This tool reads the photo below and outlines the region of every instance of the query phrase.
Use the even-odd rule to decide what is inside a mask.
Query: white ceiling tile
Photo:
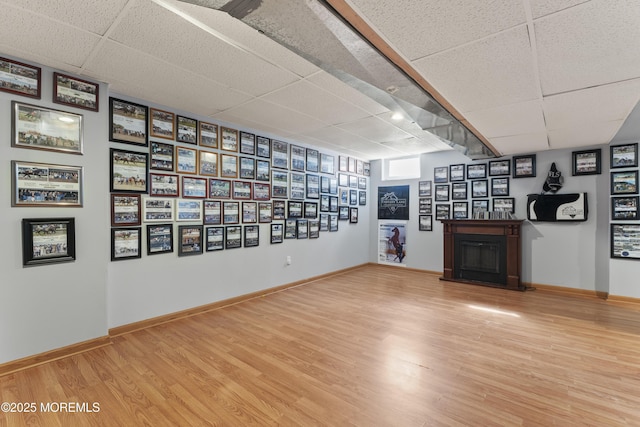
[[[378,142],[383,142],[406,138],[410,135],[397,127],[390,124],[376,117],[370,117],[348,123],[338,125],[339,128],[351,133],[359,135],[366,139]]]
[[[483,110],[469,111],[465,113],[467,119],[484,137],[489,138],[541,132],[545,132],[545,121],[541,101],[535,100],[521,103],[505,105]]]
[[[512,27],[525,22],[525,11],[521,1],[505,0],[488,1],[484,0],[420,0],[352,0],[356,10],[364,14],[370,23],[409,59],[413,60],[466,43]]]
[[[522,26],[443,53],[424,58],[413,63],[415,67],[435,88],[440,94],[457,108],[461,113],[532,100],[538,97],[536,81],[534,76],[532,54],[526,26]]]
[[[534,23],[537,44],[538,60],[542,90],[545,95],[565,92],[581,88],[595,86],[628,79],[640,77],[640,57],[637,53],[640,42],[640,1],[598,1],[594,0],[538,20]]]
[[[355,144],[369,145],[373,142],[356,134],[346,131],[335,126],[328,126],[308,132],[302,133],[301,136],[306,136],[320,140],[326,141],[339,147],[349,147]]]
[[[530,4],[532,15],[534,19],[550,14],[557,12],[582,3],[586,2],[591,0],[528,0]]]
[[[489,141],[502,155],[522,154],[548,150],[549,145],[546,131],[539,133],[515,135],[500,137],[490,138]]]
[[[549,131],[550,149],[573,148],[607,144],[614,136],[623,124],[624,120],[604,122],[598,122],[582,127],[563,128]]]
[[[320,71],[307,78],[307,80],[326,90],[359,107],[373,115],[384,113],[389,111],[388,109],[370,98],[354,88],[344,83],[339,79],[324,71]]]

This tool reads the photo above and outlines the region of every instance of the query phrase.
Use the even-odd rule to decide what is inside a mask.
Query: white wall
[[[116,147],[127,150],[148,152],[146,147],[108,142],[108,97],[112,96],[238,129],[233,123],[226,123],[118,94],[109,94],[107,85],[100,85],[100,109],[98,113],[51,103],[53,70],[42,66],[42,99],[36,100],[0,91],[0,128],[4,129],[4,140],[0,147],[0,155],[5,161],[0,189],[0,272],[0,364],[65,346],[107,335],[110,328],[266,289],[368,262],[369,232],[369,208],[360,206],[358,225],[339,220],[339,232],[321,232],[319,239],[287,240],[280,244],[270,245],[270,224],[260,224],[260,246],[210,252],[195,256],[178,257],[177,253],[146,256],[146,224],[142,224],[143,235],[142,258],[110,262],[109,147]],[[84,114],[84,156],[11,147],[11,100]],[[11,207],[11,160],[84,166],[84,206],[80,208]],[[77,261],[70,263],[22,268],[20,220],[46,217],[74,217],[76,222]],[[252,129],[241,128],[246,131],[304,146],[298,142]],[[292,256],[292,265],[285,265],[286,256]],[[324,153],[336,155],[336,170],[338,153],[320,149]],[[178,223],[174,223],[174,235],[176,239]]]

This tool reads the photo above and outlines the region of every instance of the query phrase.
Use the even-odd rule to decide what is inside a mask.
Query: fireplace
[[[521,249],[520,232],[521,220],[444,220],[444,273],[441,279],[446,280],[485,285],[509,289],[524,290],[520,280],[521,262]]]

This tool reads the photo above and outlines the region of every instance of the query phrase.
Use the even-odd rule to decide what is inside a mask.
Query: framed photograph
[[[610,147],[610,165],[611,169],[616,168],[638,167],[638,143],[632,143],[630,144],[618,145]]]
[[[297,235],[297,239],[307,239],[308,237],[308,220],[306,219],[298,219],[297,222],[297,229],[296,233]]]
[[[282,243],[283,241],[284,233],[284,229],[283,224],[279,223],[275,223],[271,224],[270,238],[270,242],[271,244],[275,244]]]
[[[319,238],[320,233],[320,229],[319,220],[317,219],[312,219],[308,220],[308,225],[309,239],[315,239]]]
[[[466,202],[453,202],[453,218],[456,219],[467,219],[468,217],[468,202],[464,201]]]
[[[256,155],[256,138],[255,134],[250,133],[242,131],[240,133],[240,153],[250,155]]]
[[[447,184],[439,184],[435,185],[435,201],[448,201],[450,200],[449,189],[449,185]]]
[[[275,200],[272,202],[273,214],[273,220],[284,220],[286,217],[286,204],[284,200]]]
[[[173,221],[174,217],[174,200],[170,199],[154,198],[150,197],[148,198],[144,198],[142,204],[143,210],[142,217],[144,222],[162,222]]]
[[[259,225],[244,225],[244,247],[254,247],[259,246]]]
[[[418,213],[422,215],[428,214],[432,214],[432,199],[430,198],[419,198],[419,211]]]
[[[198,161],[197,150],[195,149],[178,146],[176,146],[176,172],[187,174],[196,174],[198,171]]]
[[[356,160],[356,173],[359,175],[363,175],[364,173],[364,164],[362,160]]]
[[[338,185],[344,187],[348,187],[349,185],[349,175],[339,173],[338,176]]]
[[[0,90],[11,93],[23,96],[39,99],[41,98],[41,68],[2,57],[0,57]]]
[[[358,208],[356,207],[350,207],[349,210],[349,222],[352,223],[358,223]]]
[[[336,213],[338,212],[338,197],[336,196],[329,196],[329,212]]]
[[[349,175],[349,187],[352,188],[358,188],[358,177],[354,175]]]
[[[195,222],[198,221],[202,221],[203,207],[203,200],[193,200],[177,199],[175,204],[176,208],[175,220],[184,222],[189,221]]]
[[[472,194],[472,198],[485,198],[489,196],[488,189],[488,180],[484,179],[485,180],[475,180],[471,182]]]
[[[182,197],[187,198],[198,198],[203,199],[207,197],[207,179],[205,178],[194,177],[182,176]]]
[[[175,115],[174,113],[154,108],[150,108],[149,112],[151,124],[150,135],[153,137],[175,140],[176,136],[175,127]]]
[[[242,223],[257,223],[258,221],[257,202],[242,202]]]
[[[467,164],[467,179],[482,179],[487,178],[487,165],[483,163],[484,164]]]
[[[320,157],[320,172],[322,173],[331,174],[331,175],[335,174],[335,159],[333,155],[326,154],[321,152]]]
[[[329,177],[329,194],[334,195],[338,195],[338,182],[337,178],[333,177]]]
[[[433,231],[433,226],[432,215],[419,215],[419,231]]]
[[[475,199],[477,200],[472,200],[472,214],[473,218],[476,218],[476,215],[480,214],[481,212],[485,212],[489,211],[489,200],[487,199]]]
[[[338,215],[339,220],[349,220],[349,206],[339,206],[339,210]]]
[[[638,170],[634,170],[630,171],[617,171],[611,172],[611,195],[626,194],[638,194]]]
[[[290,170],[294,171],[298,171],[305,172],[305,166],[306,152],[305,148],[296,145],[290,144]]]
[[[330,196],[326,195],[321,195],[320,200],[320,211],[323,212],[329,212],[330,208]]]
[[[27,267],[48,264],[75,261],[76,257],[75,242],[75,218],[33,218],[33,219],[22,219],[22,241],[23,267]]]
[[[271,149],[271,153],[272,155],[271,160],[273,168],[284,169],[288,169],[289,162],[288,159],[288,143],[277,140],[272,140]]]
[[[501,160],[497,160],[489,161],[489,176],[507,176],[511,175],[511,163],[510,159],[505,159]]]
[[[572,161],[573,165],[572,172],[572,176],[588,175],[601,174],[601,149],[595,149],[591,150],[577,151],[572,152]]]
[[[339,155],[338,158],[338,170],[341,172],[348,172],[348,157],[346,156]]]
[[[173,253],[173,224],[154,224],[152,225],[147,225],[147,255],[152,255],[166,253]]]
[[[139,194],[135,195],[121,194],[111,194],[111,226],[133,226],[141,224],[141,197]]]
[[[330,177],[328,176],[324,176],[324,175],[320,177],[320,193],[327,194],[330,192]]]
[[[450,205],[448,204],[436,204],[436,220],[441,220],[450,219]]]
[[[252,183],[248,181],[233,181],[233,189],[232,198],[242,200],[252,200]]]
[[[256,167],[255,163],[255,159],[247,157],[240,157],[239,162],[240,160],[240,169],[239,178],[244,179],[251,179],[251,180],[255,179],[256,173],[255,169]]]
[[[272,198],[282,198],[287,199],[289,186],[288,181],[288,172],[276,170],[272,170]]]
[[[370,163],[368,162],[364,162],[363,166],[363,170],[364,176],[370,177]]]
[[[178,227],[179,246],[178,249],[178,256],[180,257],[184,256],[199,255],[203,253],[203,225],[182,225]]]
[[[199,121],[199,145],[205,147],[217,149],[219,144],[218,141],[218,126],[215,124]]]
[[[348,172],[355,173],[356,171],[356,159],[352,157],[349,157],[348,160]]]
[[[463,164],[457,164],[453,165],[449,165],[449,178],[450,182],[454,182],[463,181],[465,180],[465,165]]]
[[[174,168],[174,146],[170,144],[152,141],[150,143],[150,169],[173,172]]]
[[[320,196],[320,176],[311,174],[306,174],[306,198],[313,199],[318,199]],[[327,191],[328,189],[328,178],[323,176],[322,178],[327,178],[326,182],[327,184]]]
[[[611,218],[613,220],[635,220],[639,219],[638,210],[639,196],[628,196],[624,197],[612,197],[611,200],[612,211]]]
[[[366,206],[367,202],[367,192],[365,191],[358,191],[358,205],[362,206]]]
[[[292,199],[301,200],[305,199],[306,190],[305,185],[305,174],[301,173],[295,173],[291,172],[290,175],[290,189],[289,198]]]
[[[433,181],[430,180],[426,181],[419,181],[418,186],[418,196],[421,197],[431,197],[432,195],[432,182]]]
[[[237,152],[238,150],[238,131],[234,129],[226,127],[221,127],[221,149],[226,151]]]
[[[256,156],[269,159],[271,156],[271,143],[270,139],[265,137],[257,136],[256,139]]]
[[[367,179],[364,177],[358,177],[358,188],[362,190],[366,190],[367,188]]]
[[[199,174],[206,176],[218,176],[218,153],[208,152],[210,151],[198,150],[199,156],[198,162],[199,168]]]
[[[253,199],[257,201],[267,201],[271,199],[271,188],[270,184],[255,182],[253,184]]]
[[[109,102],[110,107],[109,124],[110,129],[109,140],[111,141],[143,146],[148,146],[148,107],[143,105],[123,100],[110,97]]]
[[[271,170],[270,165],[270,161],[266,160],[256,159],[256,175],[255,179],[259,181],[270,182],[270,172]]]
[[[453,200],[466,200],[467,198],[467,182],[455,182],[451,184],[452,189],[451,198]]]
[[[340,188],[338,194],[340,204],[344,205],[348,205],[349,203],[349,189],[345,188]]]
[[[272,203],[268,202],[258,202],[258,223],[268,223],[272,222],[273,216],[273,212]]]
[[[337,232],[339,228],[338,219],[338,215],[329,215],[329,232]],[[351,213],[351,209],[353,209],[354,208],[350,208],[350,215]]]
[[[509,196],[509,177],[500,177],[498,178],[491,178],[491,196],[499,196],[497,197]]]
[[[205,227],[206,237],[206,250],[207,252],[223,250],[224,248],[224,235],[225,227]]]
[[[150,189],[149,193],[151,196],[166,197],[179,197],[179,179],[178,175],[164,174],[150,173]]]
[[[536,177],[536,154],[531,155],[515,156],[513,158],[513,178]]]
[[[99,111],[99,86],[98,84],[60,73],[54,71],[53,92],[53,102],[73,107],[95,111]]]
[[[515,198],[492,198],[492,211],[497,212],[506,212],[515,213]]]
[[[225,248],[227,249],[242,248],[242,226],[227,226],[225,230]]]
[[[320,231],[326,232],[324,231],[329,231],[329,214],[320,214]]]
[[[203,203],[204,214],[204,218],[203,223],[206,225],[218,225],[222,224],[222,202],[217,200],[204,200]]]
[[[224,178],[238,178],[238,160],[237,156],[228,154],[220,153],[220,161],[221,165],[220,172],[220,176]]]
[[[349,190],[349,205],[350,205],[354,206],[358,204],[358,190]]]
[[[303,216],[303,202],[301,201],[297,201],[289,200],[287,203],[287,218],[302,218]]]
[[[44,206],[55,207],[83,207],[83,168],[78,166],[71,166],[15,161],[11,161],[12,173],[12,207]]]
[[[231,181],[227,180],[210,178],[209,181],[209,198],[227,199],[231,198]]]
[[[83,154],[83,119],[82,115],[12,101],[12,138],[11,143],[13,147],[54,151],[72,154]]]
[[[240,202],[223,201],[223,220],[224,224],[240,224]]]
[[[640,259],[640,224],[627,224],[611,224],[611,258],[634,259]]]
[[[284,239],[296,239],[297,237],[297,219],[287,219],[285,220],[284,231]]]
[[[304,218],[311,219],[317,218],[318,214],[318,203],[316,202],[306,202],[305,200],[304,205]]]
[[[111,261],[117,261],[137,258],[141,258],[141,250],[142,236],[141,227],[135,227],[121,228],[111,228]]]
[[[449,168],[445,166],[443,167],[435,167],[434,170],[434,183],[445,183],[449,182]]]

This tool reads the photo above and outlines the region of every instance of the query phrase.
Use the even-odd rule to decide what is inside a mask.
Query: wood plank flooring
[[[221,309],[116,337],[113,344],[0,378],[0,402],[37,403],[36,413],[0,413],[0,426],[317,426],[640,426],[640,306],[591,298],[531,291],[524,293],[441,281],[433,274],[372,265]],[[42,412],[39,404],[54,402],[99,403],[99,412]]]

